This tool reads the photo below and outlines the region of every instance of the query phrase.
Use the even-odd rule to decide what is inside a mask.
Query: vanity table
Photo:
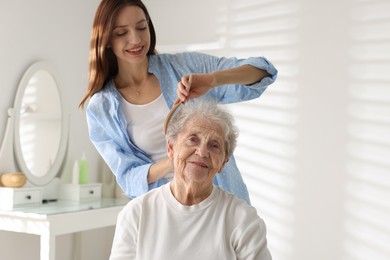
[[[40,236],[40,259],[45,260],[55,260],[56,237],[64,234],[77,233],[76,240],[81,239],[78,232],[115,225],[118,213],[128,201],[128,199],[106,199],[100,198],[100,186],[88,183],[77,187],[65,185],[59,185],[59,180],[66,164],[68,148],[69,130],[69,116],[65,113],[61,93],[61,83],[59,75],[52,65],[44,61],[38,61],[27,68],[20,81],[15,98],[14,105],[8,109],[8,118],[5,134],[0,147],[0,174],[23,172],[27,178],[27,184],[23,187],[1,187],[5,184],[0,182],[0,231],[11,231],[32,234]],[[68,158],[79,158],[74,153]],[[10,246],[16,248],[20,245],[13,245],[10,241]],[[41,203],[43,201],[52,201],[56,202]]]
[[[66,234],[106,227],[115,225],[117,216],[120,211],[128,201],[127,199],[111,199],[103,198],[90,201],[82,201],[60,200],[56,202],[50,202],[34,206],[20,207],[16,207],[11,210],[0,210],[0,230],[26,233],[40,236],[40,260],[55,260],[56,236]]]

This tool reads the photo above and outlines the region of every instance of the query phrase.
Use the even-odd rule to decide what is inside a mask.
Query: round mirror
[[[50,65],[45,62],[38,62],[29,67],[23,76],[16,95],[14,108],[15,114],[15,125],[14,129],[15,145],[15,157],[20,170],[24,172],[31,183],[41,186],[47,184],[58,174],[64,158],[67,141],[67,131],[66,120],[64,120],[61,98],[58,86],[58,78]]]

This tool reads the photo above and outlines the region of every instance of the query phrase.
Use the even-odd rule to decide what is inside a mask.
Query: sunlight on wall
[[[344,224],[344,260],[357,260],[370,259],[381,260],[390,259],[390,122],[390,12],[390,1],[363,1],[355,0],[353,11],[350,16],[352,25],[351,35],[350,68],[349,72],[351,80],[349,88],[350,98],[349,111],[349,144],[348,149],[349,159],[347,163],[348,181],[346,189],[347,198],[345,207],[346,213]]]
[[[267,0],[227,0],[225,19],[220,18],[223,25],[220,31],[226,40],[224,55],[237,57],[264,56],[270,59],[279,71],[277,86],[271,85],[261,98],[252,101],[236,104],[230,106],[240,130],[240,136],[235,154],[238,165],[249,191],[252,204],[257,209],[260,216],[265,220],[267,227],[269,248],[274,259],[292,259],[293,252],[294,222],[294,215],[293,211],[295,203],[294,197],[295,185],[296,128],[294,127],[298,119],[294,110],[297,106],[296,94],[298,87],[295,79],[299,71],[296,66],[298,37],[296,30],[298,23],[296,13],[299,8],[293,1]]]

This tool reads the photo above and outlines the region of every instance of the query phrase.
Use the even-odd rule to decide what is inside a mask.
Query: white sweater
[[[168,183],[141,196],[129,202],[119,214],[111,253],[110,260],[128,259],[149,260],[218,260],[243,259],[270,260],[271,256],[267,247],[265,223],[258,216],[255,209],[244,201],[239,199],[215,186],[210,196],[199,204],[191,206],[184,206],[177,201],[172,194]]]

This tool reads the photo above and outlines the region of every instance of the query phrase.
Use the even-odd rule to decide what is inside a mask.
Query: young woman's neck
[[[124,87],[131,85],[136,85],[134,86],[142,85],[145,81],[149,75],[148,70],[148,62],[146,59],[145,62],[136,64],[128,63],[126,63],[118,64],[118,73],[115,78],[115,82],[119,88]]]

